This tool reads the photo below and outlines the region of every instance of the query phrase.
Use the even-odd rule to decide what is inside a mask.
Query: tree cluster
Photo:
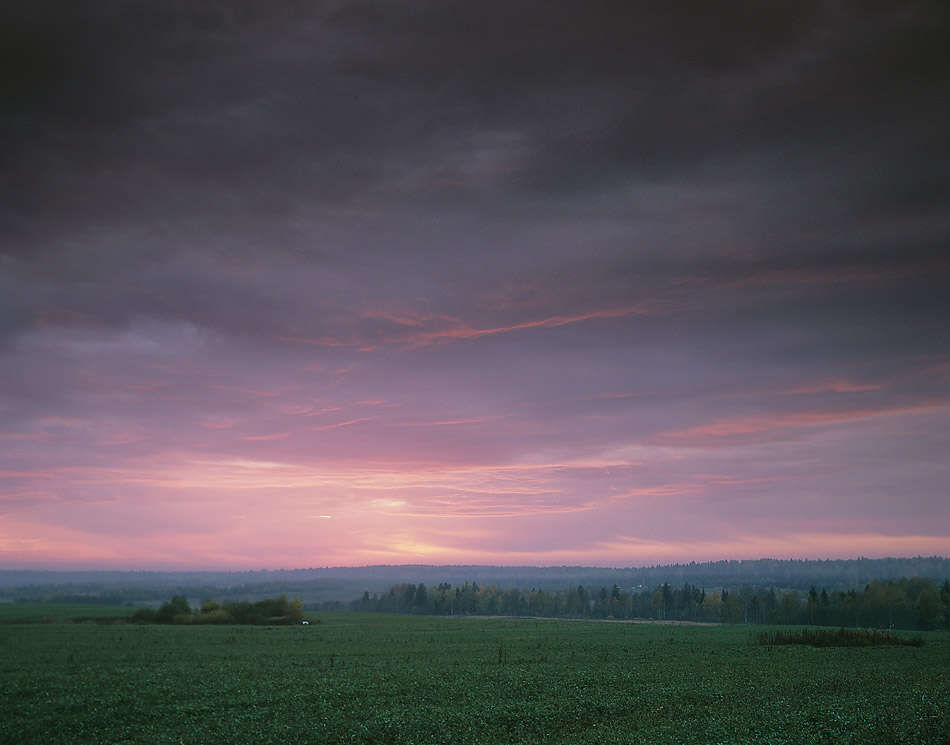
[[[176,596],[170,601],[163,603],[157,610],[152,608],[141,608],[132,615],[130,621],[138,623],[179,624],[242,624],[265,625],[286,625],[298,623],[303,619],[303,604],[298,598],[289,602],[284,594],[277,598],[254,602],[220,603],[214,600],[205,600],[199,609],[192,609],[184,597]]]
[[[459,586],[444,582],[431,589],[422,584],[400,583],[382,595],[365,593],[362,598],[349,604],[350,610],[359,611],[447,615],[526,616],[561,618],[645,619],[725,623],[829,625],[847,627],[869,627],[931,630],[950,627],[950,580],[938,587],[932,579],[915,577],[868,584],[863,591],[817,589],[813,586],[806,592],[796,590],[778,591],[774,588],[757,588],[746,585],[731,590],[723,589],[710,592],[688,583],[673,588],[668,582],[651,588],[622,589],[617,585],[588,589],[581,585],[566,591],[545,592],[539,589],[521,590],[467,582]]]

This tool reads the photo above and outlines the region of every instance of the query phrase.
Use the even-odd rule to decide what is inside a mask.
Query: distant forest
[[[409,585],[464,587],[465,583],[486,587],[495,586],[525,593],[565,594],[581,585],[596,597],[602,587],[639,597],[668,585],[673,593],[688,585],[710,595],[726,589],[725,601],[742,587],[766,591],[773,588],[780,600],[785,591],[801,597],[813,586],[835,598],[834,593],[863,592],[870,583],[911,578],[930,579],[939,586],[950,576],[950,559],[941,557],[829,560],[740,560],[664,565],[623,569],[571,566],[554,567],[455,565],[388,565],[235,572],[68,571],[0,570],[0,601],[45,601],[156,606],[174,595],[199,601],[214,597],[222,602],[253,601],[281,594],[301,599],[309,609],[347,608],[351,601],[387,595],[394,586]]]
[[[665,583],[658,587],[629,591],[615,584],[610,587],[588,588],[582,585],[563,591],[547,592],[535,589],[528,591],[467,582],[460,586],[441,583],[435,587],[403,583],[380,596],[366,594],[348,606],[355,611],[426,614],[431,615],[513,616],[627,620],[641,619],[734,624],[796,624],[825,626],[931,630],[950,628],[950,581],[945,580],[939,588],[931,578],[916,577],[870,583],[862,590],[839,591],[811,586],[807,592],[743,585],[731,591],[725,589],[709,592],[687,582],[677,588]]]

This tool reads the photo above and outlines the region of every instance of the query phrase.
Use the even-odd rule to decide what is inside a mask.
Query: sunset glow
[[[23,73],[2,121],[11,159],[5,170],[0,253],[0,568],[254,569],[402,563],[632,566],[722,559],[950,555],[950,294],[946,67],[919,69],[947,56],[927,10],[901,3],[848,13],[793,7],[767,9],[745,30],[707,8],[686,19],[671,10],[565,4],[552,14],[501,4],[476,24],[450,23],[437,4],[336,4],[295,14],[268,10],[182,7],[158,23],[160,3],[92,4],[65,10],[42,4],[16,22]]]

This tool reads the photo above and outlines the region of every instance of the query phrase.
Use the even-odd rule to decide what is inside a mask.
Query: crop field
[[[544,743],[950,743],[950,647],[946,635],[925,634],[923,647],[818,648],[796,645],[752,645],[750,627],[710,627],[571,621],[442,618],[343,613],[315,615],[308,627],[102,625],[94,623],[0,624],[0,743],[30,743]]]

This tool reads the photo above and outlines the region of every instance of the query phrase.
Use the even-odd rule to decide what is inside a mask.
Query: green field
[[[482,620],[342,613],[317,615],[310,627],[148,626],[50,623],[0,625],[0,743],[598,743],[950,743],[950,645],[945,635],[925,635],[925,647],[817,648],[798,646],[754,646],[750,627],[704,627],[574,621]]]
[[[137,608],[126,606],[115,606],[91,604],[57,603],[42,603],[38,602],[24,603],[0,603],[0,624],[9,623],[38,623],[65,620],[87,620],[109,618],[128,618]]]

